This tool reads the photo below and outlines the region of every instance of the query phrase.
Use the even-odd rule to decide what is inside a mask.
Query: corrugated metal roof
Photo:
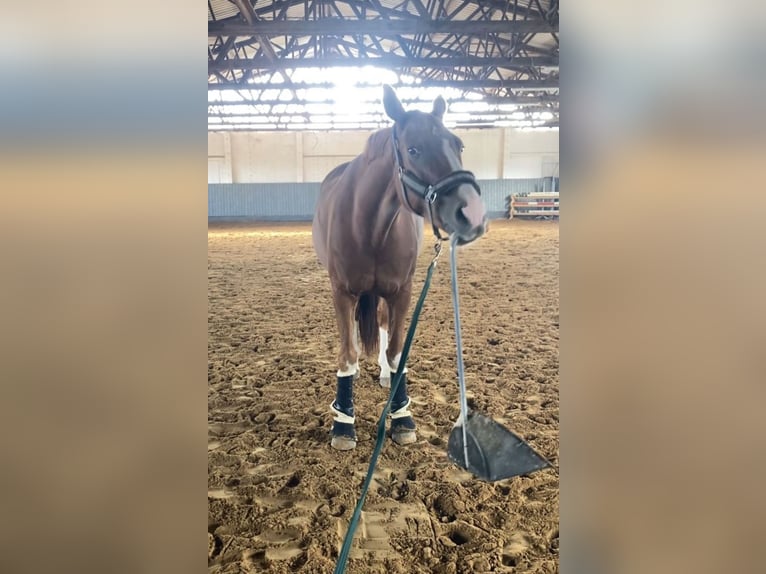
[[[432,17],[441,18],[445,14],[451,14],[457,9],[457,13],[453,15],[451,19],[460,20],[472,19],[472,15],[480,14],[484,11],[491,8],[487,2],[470,2],[461,8],[462,0],[449,0],[438,3],[436,12]],[[239,10],[236,5],[229,0],[209,0],[208,15],[209,21],[229,18],[239,15]],[[380,0],[379,3],[382,7],[393,11],[404,12],[417,16],[421,15],[416,6],[411,2],[405,3],[400,0]],[[344,17],[352,18],[356,17],[354,10],[346,4],[339,2],[332,8],[325,6],[324,10],[329,10],[328,16],[337,17],[339,12]],[[288,7],[286,15],[288,19],[305,19],[305,4],[301,2]],[[272,0],[257,0],[253,5],[255,10],[260,10],[276,4],[275,8],[281,10],[282,6]],[[520,0],[517,5],[522,9],[537,10],[537,4],[532,0]],[[499,8],[495,8],[491,18],[501,20],[504,14]],[[544,11],[550,9],[551,0],[538,0]],[[367,7],[371,16],[377,12],[375,6],[370,3]],[[212,5],[213,13],[209,12]],[[503,2],[496,2],[497,6]],[[508,3],[511,9],[512,3]]]
[[[470,2],[460,9],[463,2],[457,0],[453,0],[437,3],[441,6],[433,17],[442,18],[444,14],[451,14],[455,9],[459,10],[451,19],[458,20],[476,19],[486,10],[491,8],[488,2]],[[239,16],[239,10],[236,5],[229,0],[209,0],[208,15],[208,20],[222,20]],[[380,0],[379,4],[384,8],[414,15],[421,16],[413,3],[409,2],[405,4],[400,0]],[[351,19],[355,18],[356,14],[352,8],[342,2],[334,3],[334,8],[324,7],[328,11],[327,17],[338,18],[338,11],[344,17]],[[301,2],[288,7],[286,15],[289,20],[305,20],[305,4]],[[545,35],[538,34],[528,43],[532,46],[540,48],[553,48],[555,44],[552,38]],[[521,9],[537,11],[537,4],[532,0],[519,0],[518,5]],[[256,10],[267,8],[275,4],[272,0],[258,0],[253,4]],[[376,6],[370,3],[367,9],[369,18],[377,17]],[[394,43],[382,39],[381,44],[387,49],[393,50],[399,46]],[[499,20],[503,18],[503,11],[497,7],[492,14],[492,19]],[[542,10],[548,10],[551,6],[551,0],[539,0]],[[443,39],[444,35],[433,34],[432,38],[437,41]],[[276,4],[275,9],[282,9],[281,2]],[[512,9],[513,5],[509,1],[508,10]],[[266,15],[264,19],[268,20],[272,16]],[[506,4],[497,1],[497,5]],[[279,41],[275,37],[272,41]]]
[[[557,125],[558,103],[558,41],[540,19],[539,8],[544,12],[554,6],[552,0],[518,0],[517,20],[524,20],[528,10],[535,33],[518,35],[505,31],[489,34],[476,33],[461,35],[442,30],[438,33],[397,35],[381,33],[356,37],[324,33],[269,36],[268,40],[243,36],[233,45],[220,35],[209,36],[209,86],[214,89],[220,83],[230,88],[242,85],[254,90],[263,84],[282,90],[282,84],[294,93],[290,101],[302,102],[309,97],[288,85],[304,75],[305,67],[313,62],[327,61],[326,67],[333,69],[353,65],[352,59],[373,67],[380,58],[380,68],[398,73],[398,82],[405,86],[420,82],[463,91],[467,96],[505,98],[523,106],[538,105],[555,113],[553,125]],[[430,3],[401,0],[380,0],[363,4],[366,18],[380,21],[381,16],[401,21],[411,15],[421,17],[417,6],[431,6],[431,18],[457,20],[510,19],[515,3],[498,0],[467,2],[452,0]],[[285,18],[289,21],[359,19],[359,1],[352,5],[344,0],[318,3],[287,0],[280,2],[258,0],[253,4],[259,19],[266,23],[272,18]],[[230,25],[244,22],[232,0],[209,0],[209,19],[231,20]],[[313,68],[314,77],[302,81],[310,86],[329,83],[326,74]],[[278,64],[267,66],[261,44],[269,45],[277,54]],[[274,100],[278,96],[254,95],[249,97],[265,101]],[[208,123],[215,129],[225,121],[215,118]],[[490,119],[480,118],[471,125],[489,125]],[[223,112],[216,108],[209,111],[213,116]],[[486,58],[496,59],[494,63],[482,64]],[[221,58],[220,51],[225,48],[229,53]],[[246,60],[256,60],[251,69]],[[295,119],[292,123],[302,123],[306,119]],[[273,129],[283,129],[278,121]],[[262,129],[257,126],[244,127],[248,129]],[[520,39],[527,46],[518,46]],[[393,85],[397,80],[385,80]],[[504,86],[504,80],[513,80]]]
[[[239,10],[236,5],[226,0],[209,0],[208,9],[208,21],[216,20],[220,20],[239,15]],[[211,6],[213,12],[211,13]],[[270,3],[268,0],[266,3]]]

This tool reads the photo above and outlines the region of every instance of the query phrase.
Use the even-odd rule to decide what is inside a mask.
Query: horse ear
[[[388,85],[383,85],[384,93],[383,102],[386,113],[390,118],[396,122],[401,120],[405,113],[404,109],[401,104],[392,87]]]
[[[442,120],[443,116],[446,111],[446,103],[442,96],[438,96],[433,103],[433,108],[431,114],[440,120]]]

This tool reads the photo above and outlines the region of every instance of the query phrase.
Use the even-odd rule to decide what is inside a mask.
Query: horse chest
[[[404,285],[410,282],[414,273],[416,262],[416,257],[408,257],[395,261],[383,261],[376,266],[374,276],[374,290],[383,295],[393,294],[398,291]]]
[[[385,293],[392,293],[398,291],[401,286],[411,281],[413,276],[422,242],[422,220],[418,218],[405,217],[397,221],[376,250],[374,277],[376,290]]]

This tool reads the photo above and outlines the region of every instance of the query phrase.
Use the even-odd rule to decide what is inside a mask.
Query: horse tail
[[[366,355],[373,356],[377,353],[378,347],[379,336],[377,312],[379,297],[373,293],[365,292],[361,294],[356,310],[356,319],[359,325],[359,333],[362,346]]]

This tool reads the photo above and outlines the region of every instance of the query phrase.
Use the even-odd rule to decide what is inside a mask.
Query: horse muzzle
[[[441,212],[444,230],[449,233],[458,235],[458,245],[464,245],[473,242],[484,234],[487,229],[487,216],[486,209],[477,191],[471,185],[460,185],[457,190],[446,198],[446,205],[442,206]]]
[[[461,246],[469,244],[480,238],[481,236],[485,234],[487,230],[487,226],[486,221],[480,228],[476,228],[473,232],[467,234],[463,233],[457,232],[458,239],[457,244]]]

